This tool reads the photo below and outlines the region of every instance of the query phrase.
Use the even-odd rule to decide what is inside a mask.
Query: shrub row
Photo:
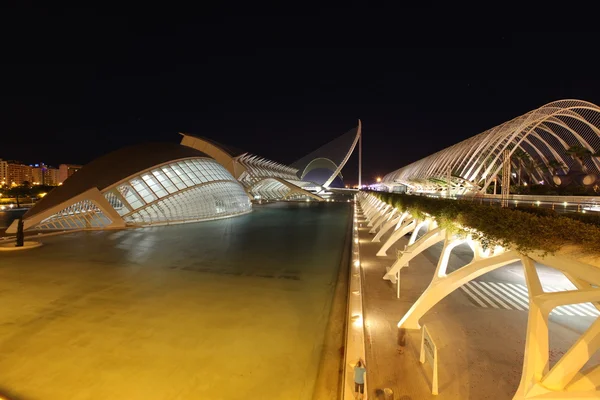
[[[594,225],[600,227],[600,215],[589,213],[578,213],[574,212],[562,213],[557,212],[554,210],[540,207],[530,206],[519,206],[518,209],[520,211],[538,215],[543,216],[547,216],[556,217],[560,216],[580,221],[586,224]],[[511,210],[515,210],[512,207]]]
[[[580,215],[574,218],[559,214],[551,210],[513,209],[492,207],[467,201],[444,199],[393,193],[370,192],[376,197],[402,211],[407,211],[418,217],[433,216],[440,226],[464,234],[470,233],[487,247],[498,245],[515,248],[522,253],[538,250],[551,254],[566,245],[579,245],[585,253],[600,254],[600,227],[594,222],[587,223],[586,219],[597,221],[593,216]]]

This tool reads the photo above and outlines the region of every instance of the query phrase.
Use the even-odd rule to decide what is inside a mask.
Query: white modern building
[[[453,194],[482,194],[502,180],[504,171],[505,186],[522,182],[537,183],[554,182],[558,184],[566,180],[568,172],[580,170],[581,184],[590,185],[600,176],[600,158],[595,156],[600,148],[600,106],[581,100],[567,99],[552,102],[437,152],[387,174],[381,182],[391,191],[407,190],[413,192],[449,192]],[[584,157],[574,156],[568,151],[574,147],[583,150]]]
[[[340,155],[329,156],[338,162],[330,164],[324,185],[302,179],[301,170],[220,144],[210,139],[182,133],[181,143],[152,143],[124,148],[105,155],[82,167],[65,165],[60,166],[61,174],[73,170],[61,186],[56,187],[23,216],[24,230],[106,229],[183,223],[235,216],[250,212],[253,200],[325,200],[319,194],[338,175],[353,151],[360,134],[360,125],[342,137],[343,141],[337,139],[324,147],[331,155],[335,149]],[[18,224],[16,220],[5,232],[16,233]]]
[[[250,197],[254,199],[279,200],[306,199],[321,201],[325,200],[319,194],[331,184],[337,176],[341,176],[341,170],[346,164],[356,146],[361,134],[361,123],[359,119],[358,126],[306,156],[289,166],[228,146],[220,144],[210,139],[181,132],[182,137],[181,144],[201,151],[212,157],[227,169],[244,187]],[[314,179],[309,173],[319,169],[325,171],[322,179]]]
[[[251,211],[251,202],[240,183],[219,163],[204,153],[190,147],[167,143],[152,143],[121,149],[94,160],[52,191],[24,215],[24,230],[98,229],[182,223],[235,216]],[[18,225],[16,221],[7,229],[8,234],[16,232]]]

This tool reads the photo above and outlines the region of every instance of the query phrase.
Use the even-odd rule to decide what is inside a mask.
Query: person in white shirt
[[[364,386],[366,370],[364,361],[360,358],[354,368],[355,396],[356,400],[362,400],[364,395]]]

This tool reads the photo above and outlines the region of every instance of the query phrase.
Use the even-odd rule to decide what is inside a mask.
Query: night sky
[[[600,68],[596,62],[600,33],[520,32],[507,28],[502,22],[470,24],[472,17],[453,19],[446,14],[412,7],[400,13],[385,9],[346,6],[342,8],[245,8],[228,2],[224,8],[172,9],[57,9],[34,8],[26,2],[17,7],[2,10],[2,86],[0,90],[0,158],[53,164],[90,162],[95,157],[124,146],[147,141],[179,141],[179,130],[200,135],[288,164],[354,127],[359,117],[363,122],[364,177],[371,179],[554,100],[577,97],[600,105]],[[343,171],[349,183],[356,179],[355,160]]]

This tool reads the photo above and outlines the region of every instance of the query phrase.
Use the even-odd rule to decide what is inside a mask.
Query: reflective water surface
[[[0,230],[2,230],[6,228],[11,224],[13,220],[18,218],[24,214],[27,210],[28,209],[17,209],[19,210],[0,211]]]
[[[0,253],[0,361],[0,393],[26,399],[194,399],[201,398],[224,399],[258,398],[281,399],[311,399],[349,215],[349,203],[281,203],[255,207],[254,213],[240,217],[201,223],[121,231],[76,233],[44,238],[44,246],[24,252]]]

